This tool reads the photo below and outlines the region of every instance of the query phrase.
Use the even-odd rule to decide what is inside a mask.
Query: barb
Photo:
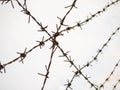
[[[20,60],[21,58],[20,62],[24,63],[23,60],[24,60],[26,56],[26,52],[27,48],[26,47],[23,53],[17,52],[17,54],[20,54]]]
[[[101,90],[102,87],[103,89],[105,85],[109,80],[114,73],[117,67],[119,66],[120,60],[115,64],[115,65],[113,69],[109,75],[105,80],[99,87],[99,90]]]
[[[120,78],[115,84],[112,89],[113,90],[115,90],[117,87],[119,83],[120,85]]]
[[[73,90],[71,87],[71,80],[70,83],[68,79],[67,81],[67,84],[63,85],[68,87],[67,88],[69,88]],[[66,89],[66,90],[67,90],[68,89]]]
[[[68,80],[71,85],[67,84],[65,84],[66,88],[65,90],[69,90],[67,89],[71,87],[69,86],[71,86],[73,81],[75,77],[78,77],[83,73],[79,70],[75,71],[73,71],[74,74],[71,80],[70,81]],[[79,67],[80,69],[80,66]]]
[[[65,60],[63,61],[68,62],[72,65],[69,66],[72,67],[74,64],[74,60],[71,60],[71,56],[69,56],[69,60]]]
[[[4,73],[6,73],[5,66],[1,64],[1,61],[0,63],[0,73],[2,73],[2,71],[1,70],[4,69]]]
[[[27,9],[27,5],[26,1],[28,0],[24,0],[24,2],[23,7]]]
[[[45,44],[44,39],[44,35],[42,38],[42,41],[36,41],[39,42],[40,50]]]
[[[0,0],[1,1],[3,2],[0,4],[4,4],[5,3],[6,4],[10,2],[11,2],[12,7],[14,8],[14,5],[12,0]]]

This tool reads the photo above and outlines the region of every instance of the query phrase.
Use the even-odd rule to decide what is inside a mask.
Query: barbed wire
[[[85,69],[83,68],[87,67],[91,66],[91,62],[92,63],[95,61],[97,61],[98,57],[102,52],[104,48],[108,46],[108,44],[112,39],[112,38],[120,29],[120,27],[119,27],[111,34],[106,43],[104,43],[102,47],[98,50],[97,54],[95,55],[91,61],[87,62],[87,64],[80,68],[82,69],[79,70]]]
[[[77,67],[77,65],[76,66],[72,59],[71,59],[71,56],[68,57],[67,54],[64,52],[64,50],[58,45],[57,46],[60,50],[62,52],[64,58],[65,57],[67,60],[64,60],[65,62],[69,62],[70,63],[70,67],[72,67],[72,66],[76,69],[75,74],[79,75],[78,74],[82,76],[91,85],[91,87],[94,87],[95,88],[95,90],[98,90],[97,85],[94,84],[89,80],[89,77],[87,77],[87,75],[84,75],[81,70]],[[65,84],[65,86],[68,86],[66,87],[66,90],[69,88],[73,89],[70,87],[72,82],[74,78],[74,77],[71,80],[70,82],[68,81],[68,84]],[[75,76],[75,75],[74,75]]]
[[[61,28],[61,26],[68,26],[64,24],[64,22],[69,13],[71,12],[74,7],[77,8],[75,5],[77,1],[78,0],[74,0],[72,4],[72,5],[67,6],[64,8],[70,8],[67,12],[62,19],[59,17],[58,18],[60,21],[60,25],[58,26],[57,24],[57,30],[58,32]]]
[[[89,14],[91,15],[86,17],[88,18],[82,21],[78,21],[76,25],[70,26],[69,26],[66,28],[60,31],[62,34],[62,32],[67,31],[67,32],[71,30],[74,30],[74,28],[79,27],[80,27],[81,30],[83,25],[88,23],[89,21],[94,20],[92,19],[99,15],[105,12],[106,10],[107,12],[107,9],[113,5],[114,5],[120,1],[120,0],[114,0],[116,1],[111,1],[111,3],[106,5],[105,7],[100,10],[99,9],[96,13],[92,14]]]
[[[55,39],[59,36],[62,36],[63,34],[63,32],[67,31],[67,32],[76,27],[80,27],[82,29],[81,27],[86,23],[87,23],[93,19],[93,18],[102,13],[106,11],[107,9],[108,8],[115,4],[119,2],[120,0],[113,1],[109,4],[105,6],[102,10],[97,11],[95,14],[91,14],[91,16],[89,17],[87,17],[87,19],[81,22],[77,22],[77,24],[72,26],[66,25],[64,23],[64,22],[66,18],[75,6],[75,8],[77,8],[76,5],[77,0],[74,0],[72,4],[68,6],[64,7],[66,8],[70,8],[67,12],[63,17],[62,20],[59,16],[58,18],[60,21],[60,25],[56,24],[56,32],[53,31],[53,35],[50,34],[47,29],[48,25],[44,26],[43,25],[42,23],[38,22],[38,21],[31,13],[28,9],[27,6],[26,0],[24,0],[24,1],[23,5],[19,0],[15,0],[22,9],[21,12],[22,12],[27,15],[28,15],[28,23],[30,23],[30,19],[33,19],[38,25],[39,27],[40,25],[40,30],[37,31],[45,32],[49,37],[48,39],[44,40],[44,36],[43,35],[42,40],[38,41],[40,40],[36,41],[39,43],[31,48],[32,49],[27,50],[27,48],[25,48],[24,52],[20,53],[22,52],[18,52],[16,53],[20,55],[19,56],[12,60],[4,64],[0,63],[0,72],[2,73],[1,69],[2,71],[3,69],[5,73],[6,71],[5,67],[19,60],[19,62],[25,63],[23,62],[24,60],[30,52],[31,52],[35,49],[39,47],[40,47],[40,49],[44,46],[47,41],[50,41],[52,44],[51,48],[50,46],[51,52],[51,53],[48,65],[45,65],[46,73],[46,74],[39,73],[37,74],[45,77],[43,83],[41,90],[44,90],[45,85],[49,76],[48,76],[50,72],[50,68],[52,63],[53,57],[54,54],[57,49],[57,48],[61,51],[62,55],[59,57],[64,57],[67,59],[63,61],[70,63],[70,67],[73,67],[77,70],[72,72],[74,72],[74,74],[71,80],[67,80],[67,84],[65,84],[66,88],[66,90],[69,88],[72,89],[72,87],[71,86],[74,79],[76,77],[81,75],[91,86],[92,88],[93,86],[95,90],[98,90],[99,87],[98,86],[94,84],[90,81],[88,76],[83,74],[82,69],[86,68],[84,67],[89,67],[95,60],[96,62],[99,55],[108,44],[111,40],[111,39],[117,32],[118,31],[120,30],[120,27],[117,28],[115,32],[114,31],[110,37],[109,37],[108,41],[104,44],[103,44],[102,48],[98,50],[97,54],[93,58],[93,60],[89,61],[87,64],[82,67],[81,68],[76,65],[70,55],[69,56],[67,51],[66,53],[61,47],[59,44],[59,42]],[[100,87],[104,86],[104,85],[112,75],[115,70],[115,69],[118,65],[117,63],[115,67],[113,70],[110,75]],[[1,1],[2,1],[2,4],[6,4],[10,2],[11,2],[12,7],[14,8],[13,2],[12,0],[0,0]],[[61,29],[62,26],[67,26],[66,27],[66,29],[62,30]],[[115,87],[118,85],[116,84],[113,86]]]
[[[22,7],[23,11],[22,9],[22,12],[25,12],[23,13],[29,16],[28,22],[30,22],[30,16],[41,28],[40,32],[41,31],[42,31],[46,32],[48,35],[49,37],[50,35],[50,38],[46,40],[47,42],[49,40],[54,43],[53,44],[51,47],[54,49],[54,47],[58,44],[56,40],[55,40],[57,36],[59,36],[60,35],[58,31],[61,27],[62,26],[65,19],[72,9],[74,6],[75,8],[74,4],[75,6],[75,2],[78,0],[74,0],[73,4],[72,4],[70,9],[63,18],[62,20],[61,18],[61,22],[59,28],[58,27],[57,31],[53,36],[52,38],[50,34],[50,33],[47,32],[48,31],[44,29],[48,27],[46,26],[47,27],[43,27],[41,23],[39,23],[36,19],[30,12],[30,11],[27,10],[27,9],[26,0],[25,1],[23,5],[17,0],[16,0],[19,6]],[[43,39],[45,38],[42,38],[42,40],[43,41],[36,41],[39,42],[39,45],[34,46],[34,47],[26,52],[27,47],[23,53],[18,52],[19,55],[20,53],[20,56],[13,60],[7,63],[2,65],[0,63],[1,68],[0,66],[0,70],[4,68],[6,66],[18,60],[18,59],[22,59],[19,61],[22,61],[23,64],[23,59],[26,57],[29,52],[31,52],[31,51],[39,46],[40,46],[40,49],[42,45],[43,46],[45,44],[45,40],[44,42]],[[40,89],[43,90],[48,77],[50,66],[51,66],[52,58],[54,51],[52,50],[50,61],[47,68],[47,65],[45,65],[47,73],[44,75],[45,74],[40,74],[39,72],[39,75],[45,76],[45,77],[42,88]],[[24,7],[25,5],[26,7]],[[52,40],[50,40],[51,38]]]
[[[105,84],[109,81],[111,77],[114,73],[117,67],[119,66],[120,60],[115,64],[115,65],[113,69],[106,79],[104,81],[99,87],[99,90],[101,90],[101,88],[104,88]],[[115,84],[114,88],[116,86]]]
[[[48,30],[44,30],[48,27],[47,26],[43,27],[41,22],[40,24],[35,17],[29,12],[31,11],[26,10],[28,9],[23,6],[27,6],[25,2],[23,5],[17,0],[16,0],[18,4],[23,10],[21,10],[25,12],[24,13],[30,16],[41,28],[42,29],[37,31],[44,31],[48,34],[50,34],[46,31]],[[34,49],[40,46],[40,47],[44,45],[45,43],[46,42],[50,40],[51,38],[59,36],[62,34],[63,30],[60,32],[57,31],[53,36],[49,35],[50,36],[52,36],[44,41],[39,41],[39,44],[35,46],[26,52],[26,55]],[[1,66],[5,66],[4,67],[16,61],[20,58],[22,58],[20,56],[11,61]],[[119,1],[120,1],[120,0],[116,0],[117,1],[112,1],[110,4],[106,5],[107,6],[103,8],[107,8],[105,10],[112,5],[118,2]],[[0,0],[3,2],[8,1],[12,1],[10,0]],[[95,17],[98,13],[94,14],[93,14],[92,18]],[[76,5],[73,4],[72,3],[71,8],[75,6]],[[66,29],[69,30],[73,28],[69,27]],[[86,20],[82,22],[84,22],[89,20]],[[74,3],[76,2],[76,0],[73,2]],[[69,14],[64,15],[66,16]],[[0,70],[3,69],[2,67]],[[80,26],[79,24],[78,26]],[[25,0],[25,1],[26,1],[27,0]],[[71,10],[71,9],[70,8],[70,10]],[[101,10],[101,12],[102,12],[102,11]],[[65,19],[64,18],[64,20],[65,20]],[[90,20],[91,20],[91,19],[90,18]],[[28,21],[29,21],[29,20],[28,19]],[[100,52],[99,51],[99,53],[100,53]],[[64,54],[65,54],[65,53],[64,52]],[[86,64],[86,66],[87,66],[87,65]]]
[[[86,67],[87,67],[91,66],[91,62],[92,63],[95,61],[97,61],[97,59],[100,53],[102,53],[103,49],[108,45],[108,42],[109,44],[112,38],[120,29],[120,27],[118,27],[110,36],[105,44],[104,43],[101,49],[100,48],[97,54],[96,53],[95,57],[92,58],[94,59],[88,62],[87,63],[87,64],[80,68],[79,66],[79,70],[77,67],[77,71],[74,71],[74,74],[69,82],[70,83],[72,83],[74,79],[76,76],[80,76],[80,74],[81,74],[83,69]],[[106,78],[109,79],[113,73],[118,65],[120,63],[118,62],[114,68],[114,69],[111,73],[109,77],[109,78]],[[90,83],[92,88],[92,86],[94,86],[96,90],[98,90],[98,86],[93,84],[94,83]],[[106,80],[103,85],[102,83],[100,87],[103,87],[106,82]],[[86,81],[88,78],[88,77],[84,77]],[[66,90],[70,87],[68,86],[66,86]],[[70,61],[69,60],[69,62],[70,62]],[[73,62],[72,61],[72,63],[73,63]],[[108,81],[109,80],[107,80],[107,81]],[[69,84],[68,83],[68,85],[69,85]]]
[[[49,66],[45,65],[46,70],[46,74],[45,75],[40,73],[37,73],[40,75],[45,77],[41,90],[44,90],[45,85],[47,81],[48,77],[49,78],[48,74],[49,75],[51,65],[53,58],[53,56],[57,48],[53,47],[52,46],[52,50],[49,63],[48,65]]]

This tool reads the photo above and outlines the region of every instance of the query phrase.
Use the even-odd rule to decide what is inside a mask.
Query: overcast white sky
[[[64,36],[59,37],[58,40],[61,47],[66,51],[70,51],[69,53],[74,61],[76,65],[81,65],[81,66],[85,64],[93,58],[91,57],[96,55],[97,51],[107,40],[111,34],[115,31],[117,27],[120,27],[120,2],[107,9],[107,11],[99,15],[91,21],[82,27],[82,30],[76,28],[68,33],[64,32]],[[48,36],[44,33],[38,32],[39,27],[31,18],[31,21],[28,25],[28,16],[27,16],[21,12],[21,9],[14,0],[13,1],[15,8],[13,9],[10,4],[11,3],[0,5],[0,60],[2,63],[6,63],[18,57],[18,54],[15,52],[23,52],[25,48],[29,49],[38,44],[36,41],[41,39],[45,34],[45,39]],[[44,79],[44,77],[38,75],[37,73],[45,73],[45,65],[47,65],[49,61],[50,53],[50,49],[51,44],[49,42],[41,49],[38,48],[32,51],[24,60],[24,64],[16,62],[6,67],[7,74],[0,74],[0,90],[40,90]],[[50,32],[56,30],[56,24],[59,24],[59,20],[56,16],[63,17],[68,10],[63,7],[70,5],[73,0],[27,0],[28,8],[35,17],[36,17],[38,21],[43,23],[43,25],[48,25],[48,31]],[[120,32],[118,32],[113,38],[106,48],[103,50],[103,54],[99,55],[98,62],[94,62],[92,67],[87,68],[83,71],[85,75],[91,76],[90,81],[96,84],[100,85],[108,75],[109,75],[117,61],[120,59]],[[73,72],[74,68],[69,68],[69,64],[63,61],[66,58],[61,58],[57,57],[62,54],[58,49],[53,59],[53,62],[50,70],[50,74],[44,90],[65,90],[65,85],[69,79],[73,76]],[[73,9],[66,19],[65,24],[72,26],[76,24],[76,22],[85,20],[86,18],[90,16],[90,13],[93,14],[102,9],[106,5],[112,1],[110,0],[77,0],[77,9]],[[75,90],[90,90],[90,86],[82,77],[75,79],[71,87]],[[104,90],[111,90],[113,85],[120,79],[120,65],[110,80],[105,86]],[[115,89],[120,90],[120,85]],[[22,1],[24,0],[19,0]]]

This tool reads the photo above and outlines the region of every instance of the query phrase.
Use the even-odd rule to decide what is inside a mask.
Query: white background
[[[70,51],[69,54],[74,61],[77,66],[82,66],[92,59],[92,56],[95,56],[97,52],[107,40],[112,33],[116,30],[116,28],[120,26],[120,2],[108,8],[104,13],[102,13],[82,27],[82,31],[80,28],[76,28],[68,33],[64,32],[64,36],[61,36],[58,38],[59,44],[64,50],[65,52]],[[44,33],[38,32],[39,27],[31,18],[31,21],[28,25],[28,16],[21,12],[22,9],[19,7],[17,3],[13,0],[13,5],[14,3],[15,8],[13,9],[10,3],[6,4],[0,5],[0,60],[3,64],[8,62],[14,59],[19,56],[16,52],[23,52],[25,48],[29,49],[38,44],[36,41],[41,40],[44,35],[46,40],[49,37]],[[50,56],[50,51],[51,43],[49,42],[41,49],[37,48],[30,53],[28,55],[24,60],[24,64],[16,62],[6,67],[6,73],[0,74],[0,90],[40,90],[44,79],[45,78],[36,73],[46,73],[45,65],[48,65]],[[59,24],[59,20],[57,16],[62,18],[68,10],[69,8],[65,9],[64,7],[72,4],[72,0],[27,0],[28,8],[33,16],[40,22],[42,22],[44,26],[48,25],[48,32],[53,33],[50,31],[56,31],[56,24]],[[117,61],[120,59],[120,32],[118,32],[113,38],[108,45],[103,51],[98,58],[98,62],[94,62],[92,67],[84,69],[83,73],[91,77],[90,79],[94,84],[100,85],[106,78],[109,75]],[[66,62],[64,62],[65,58],[59,58],[58,56],[62,54],[58,49],[54,56],[50,72],[49,78],[46,83],[45,90],[65,90],[64,84],[66,84],[68,79],[69,81],[73,75],[74,68],[69,68],[70,64]],[[82,21],[89,17],[90,17],[90,13],[93,14],[100,10],[112,1],[110,0],[77,0],[76,7],[77,5],[77,9],[74,8],[65,20],[65,24],[71,26],[76,24],[76,22]],[[81,75],[80,77],[75,78],[73,82],[71,87],[75,90],[90,90],[90,85],[84,79]],[[113,86],[119,78],[120,74],[119,69],[120,71],[120,66],[119,66],[110,80],[105,86],[104,90],[111,90]],[[116,90],[120,90],[120,84],[116,89]],[[91,90],[95,90],[92,87]],[[24,0],[20,0],[21,2]]]

